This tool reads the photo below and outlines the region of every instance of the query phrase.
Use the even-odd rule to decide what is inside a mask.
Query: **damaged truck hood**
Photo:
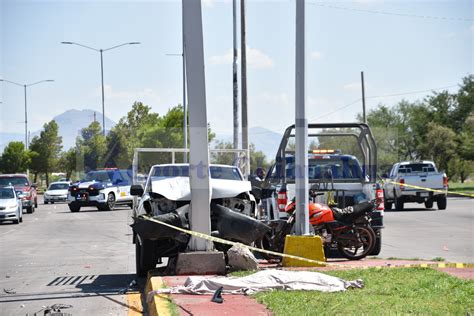
[[[152,192],[159,194],[170,200],[177,201],[191,201],[191,193],[189,179],[188,177],[172,177],[174,178],[153,179],[151,184]],[[240,194],[251,190],[251,185],[249,181],[241,181],[217,179],[210,179],[210,183],[212,191],[211,199],[230,198],[234,197]]]

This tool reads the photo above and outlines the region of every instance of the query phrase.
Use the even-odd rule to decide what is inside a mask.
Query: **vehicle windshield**
[[[69,184],[65,183],[54,183],[49,186],[48,190],[67,190],[69,188]]]
[[[168,166],[160,166],[154,167],[152,173],[152,177],[160,178],[181,177],[189,177],[189,165],[182,165],[178,166],[174,165],[170,165]],[[234,180],[242,181],[242,177],[237,167],[228,166],[210,166],[211,179]]]
[[[422,163],[412,163],[414,164],[404,165],[400,166],[399,173],[403,173],[422,172],[434,172],[435,170],[434,166],[432,164]]]
[[[355,157],[340,155],[342,156],[325,155],[321,156],[310,156],[308,160],[309,167],[309,180],[317,180],[326,178],[341,179],[363,179],[362,171],[358,161]],[[295,179],[295,161],[294,157],[287,157],[286,170],[286,177],[289,179]]]
[[[0,186],[3,185],[24,186],[28,186],[29,185],[28,180],[27,178],[18,176],[20,177],[0,177]]]
[[[13,199],[14,197],[14,193],[13,189],[9,188],[0,188],[0,199]]]
[[[94,181],[98,181],[106,183],[111,183],[121,185],[130,185],[131,181],[131,177],[128,170],[99,170],[95,171],[91,171],[87,174],[83,180],[83,182]]]

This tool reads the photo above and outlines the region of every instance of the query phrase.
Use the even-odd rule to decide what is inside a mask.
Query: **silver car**
[[[3,187],[0,187],[0,221],[13,221],[14,224],[19,224],[22,220],[22,205],[21,198],[12,186],[7,186]]]
[[[67,197],[68,193],[68,190],[70,183],[65,181],[60,181],[62,182],[54,182],[50,184],[47,190],[44,194],[43,199],[44,197],[44,204],[48,204],[49,203],[53,204],[55,202],[66,202]]]

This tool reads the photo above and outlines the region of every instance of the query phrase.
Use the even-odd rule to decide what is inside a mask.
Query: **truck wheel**
[[[447,205],[447,200],[446,196],[442,196],[437,199],[437,205],[439,210],[445,210]]]
[[[381,241],[382,239],[382,235],[381,231],[378,232],[374,230],[374,231],[376,235],[375,243],[374,247],[370,253],[368,254],[375,256],[380,254],[381,249],[382,245]]]
[[[34,213],[35,209],[35,207],[33,203],[32,204],[32,205],[28,207],[27,208],[27,213],[31,214]]]
[[[431,209],[433,206],[433,200],[428,200],[424,202],[424,204],[427,209]]]
[[[68,205],[71,212],[79,212],[80,208],[80,206],[78,206],[78,205],[74,203],[72,203],[68,204]]]
[[[39,207],[38,206],[37,198],[36,200],[35,198],[35,202],[34,205],[35,203],[35,208]]]
[[[384,210],[391,210],[392,208],[392,202],[388,202],[387,200],[384,200]]]
[[[104,207],[103,206],[103,210],[108,211],[113,211],[115,206],[115,195],[113,193],[109,193],[107,199],[107,201]]]
[[[395,197],[395,209],[398,211],[402,211],[404,208],[404,203],[402,199],[400,198]]]
[[[44,203],[45,205],[48,204],[48,201],[45,200]]]
[[[155,242],[148,240],[143,240],[142,245],[137,237],[135,244],[136,248],[136,272],[137,276],[142,277],[146,277],[149,270],[154,269],[157,263],[157,259],[155,253]]]

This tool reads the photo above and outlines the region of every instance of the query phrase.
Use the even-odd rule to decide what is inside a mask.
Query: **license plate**
[[[422,197],[425,197],[429,196],[429,193],[427,192],[424,192],[420,193],[421,198]]]
[[[86,193],[82,194],[79,194],[76,198],[77,200],[82,201],[87,201],[88,197]]]

